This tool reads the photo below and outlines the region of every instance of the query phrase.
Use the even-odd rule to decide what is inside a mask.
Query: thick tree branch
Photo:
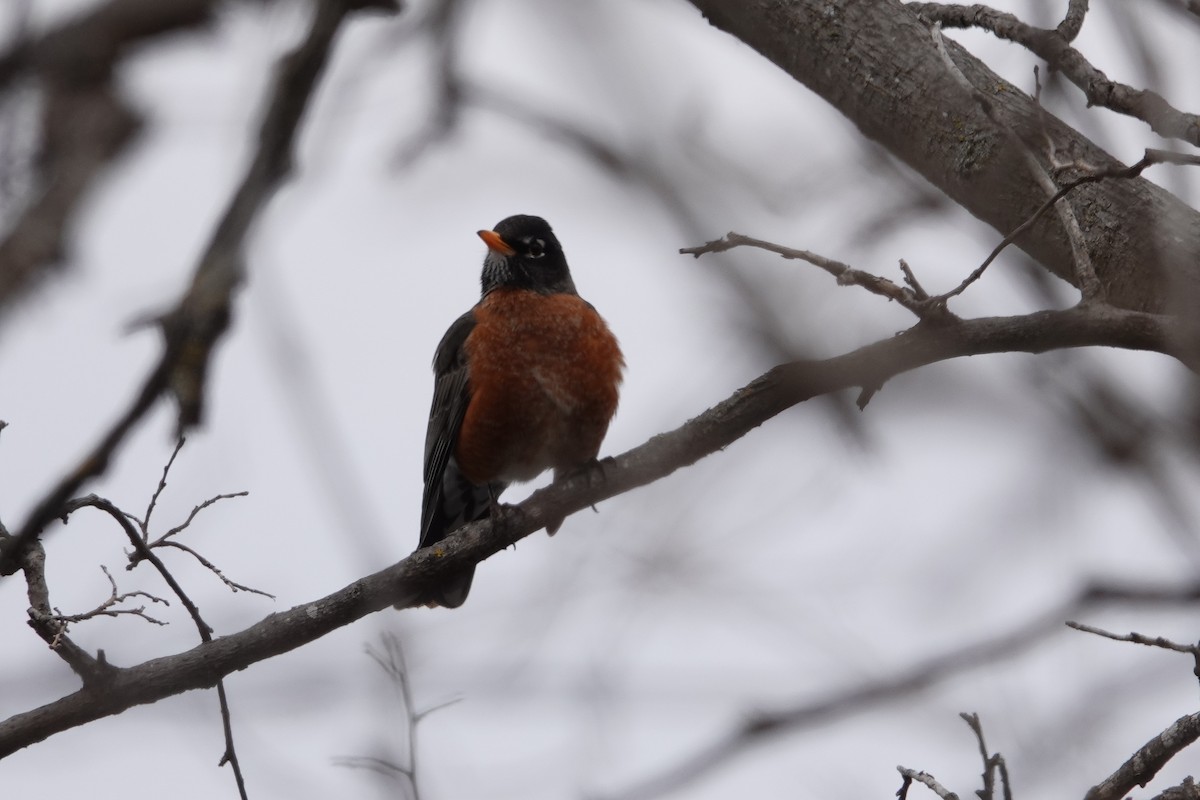
[[[469,524],[439,543],[321,599],[270,616],[243,631],[208,642],[185,652],[114,671],[101,693],[88,688],[0,724],[0,757],[67,729],[188,690],[213,686],[223,675],[299,647],[368,614],[395,605],[412,607],[428,588],[469,564],[476,564],[557,519],[666,476],[720,450],[784,410],[819,395],[855,387],[879,387],[895,375],[935,362],[963,356],[1000,352],[1036,352],[1073,347],[1106,346],[1140,349],[1176,354],[1177,321],[1148,314],[1092,306],[1013,317],[980,319],[933,326],[922,323],[896,336],[828,360],[795,362],[777,367],[687,423],[605,463],[603,482],[581,475],[554,483],[492,520]]]
[[[713,25],[734,35],[836,107],[869,136],[906,163],[966,209],[1005,235],[1033,216],[1047,195],[1026,166],[1022,151],[947,70],[924,23],[897,0],[862,3],[830,3],[823,0],[795,0],[785,3],[762,0],[691,0]],[[1200,214],[1162,189],[1141,178],[1125,181],[1106,181],[1080,187],[1069,198],[1106,299],[1121,308],[1188,314],[1200,297]],[[1080,162],[1101,170],[1121,166],[1109,154],[1043,110],[1033,99],[998,76],[959,45],[948,41],[946,48],[964,76],[988,99],[993,114],[1037,151],[1049,141],[1058,151],[1076,154]],[[1075,260],[1061,221],[1047,215],[1025,232],[1015,243],[1064,281],[1075,282]]]
[[[1121,800],[1136,786],[1145,786],[1171,758],[1200,738],[1200,711],[1180,718],[1144,745],[1115,772],[1105,780],[1090,789],[1085,796],[1085,800]]]

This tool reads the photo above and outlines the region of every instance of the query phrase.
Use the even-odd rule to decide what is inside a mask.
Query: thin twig
[[[978,794],[980,800],[994,800],[995,776],[990,754],[987,749],[981,723],[977,713],[960,713],[960,717],[966,722],[975,735],[983,767],[982,778],[982,790]]]
[[[1131,179],[1139,176],[1148,167],[1157,164],[1168,164],[1192,166],[1200,166],[1200,157],[1157,149],[1146,149],[1142,159],[1128,167],[1112,167],[1096,168],[1092,172],[1066,183],[1031,215],[1002,239],[980,265],[958,287],[940,296],[947,299],[962,293],[967,287],[977,280],[1000,253],[1030,228],[1061,199],[1080,186],[1108,179]]]
[[[72,503],[69,509],[91,506],[107,513],[116,520],[142,558],[150,562],[168,584],[191,616],[203,643],[212,642],[212,628],[202,618],[197,608],[165,565],[145,542],[130,520],[128,515],[109,501],[93,494]],[[222,677],[216,683],[226,747],[219,765],[230,764],[241,800],[248,800],[244,779],[233,742],[229,708]]]
[[[158,485],[152,494],[143,518],[139,520],[135,518],[139,523],[142,530],[144,541],[149,539],[149,526],[152,514],[162,493],[166,489],[168,475],[176,459],[186,442],[186,436],[181,436],[177,438],[175,447],[163,469]]]
[[[996,774],[999,773],[1005,800],[1012,800],[1010,785],[1008,779],[1007,767],[1003,757],[998,753],[989,753],[985,740],[981,721],[977,713],[963,713],[959,716],[965,721],[975,734],[983,766],[983,771],[982,775],[983,789],[975,793],[983,800],[995,800]]]
[[[214,574],[233,592],[241,591],[259,595],[274,600],[276,596],[265,591],[236,582],[227,577],[220,568],[189,546],[173,540],[169,540],[151,546],[171,547],[186,552],[194,558],[204,567]]]
[[[72,615],[66,615],[59,613],[57,608],[54,618],[65,626],[69,624],[82,622],[100,616],[118,617],[124,615],[136,616],[154,624],[162,626],[168,624],[145,613],[145,606],[132,609],[124,608],[116,608],[116,606],[132,597],[144,597],[154,603],[169,605],[169,601],[144,591],[138,590],[120,593],[115,580],[106,567],[102,565],[101,569],[108,580],[111,588],[110,596],[98,606],[90,611]]]
[[[95,508],[109,515],[118,523],[135,549],[141,553],[143,558],[151,563],[168,585],[187,611],[200,631],[202,640],[210,641],[212,630],[202,618],[198,609],[166,566],[150,549],[142,540],[139,532],[132,523],[127,514],[110,501],[94,494],[70,502],[64,512],[64,516],[68,516],[75,511],[85,507]]]
[[[1185,653],[1200,657],[1200,646],[1193,644],[1186,645],[1173,642],[1162,637],[1149,637],[1133,632],[1126,634],[1118,634],[1074,621],[1066,621],[1066,626],[1079,631],[1092,634],[1113,640],[1127,642]]]
[[[244,490],[236,492],[219,494],[204,501],[193,508],[185,520],[180,524],[172,528],[151,543],[152,547],[164,544],[169,538],[178,534],[188,527],[199,513],[203,510],[222,500],[249,496],[249,491]]]
[[[923,301],[929,299],[929,295],[918,280],[905,259],[899,259],[899,266],[904,276],[906,282],[912,290],[917,299]]]
[[[701,245],[679,249],[680,253],[698,258],[702,254],[724,252],[740,246],[749,246],[775,253],[785,258],[805,261],[818,267],[836,278],[839,285],[858,285],[872,293],[896,302],[913,313],[920,319],[926,319],[936,316],[944,316],[944,308],[918,296],[917,288],[912,289],[900,286],[889,280],[855,268],[849,265],[806,250],[795,249],[730,231],[724,238],[707,242]],[[906,264],[902,268],[908,278],[912,275]]]
[[[22,568],[27,584],[29,625],[39,636],[80,678],[86,687],[102,686],[112,675],[115,670],[102,659],[94,657],[67,636],[66,625],[57,618],[51,604],[49,588],[45,576],[45,552],[40,542],[35,540],[25,551],[22,557]]]
[[[458,698],[436,705],[419,712],[416,709],[411,683],[401,641],[395,634],[388,632],[382,636],[384,646],[382,652],[368,644],[365,652],[388,676],[398,690],[406,722],[407,766],[392,760],[380,757],[346,756],[335,759],[334,763],[340,766],[371,770],[397,781],[403,780],[413,800],[419,800],[420,794],[417,779],[416,736],[418,724],[427,716],[457,702]]]

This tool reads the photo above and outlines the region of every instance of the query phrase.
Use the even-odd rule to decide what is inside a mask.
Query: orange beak
[[[489,249],[500,253],[506,256],[511,256],[516,253],[515,249],[508,245],[499,234],[492,230],[481,230],[477,232],[479,236],[486,244]]]

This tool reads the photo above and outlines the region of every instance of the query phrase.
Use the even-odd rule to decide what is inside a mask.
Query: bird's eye
[[[541,258],[545,253],[545,242],[541,238],[533,240],[528,243],[527,253],[530,258]]]

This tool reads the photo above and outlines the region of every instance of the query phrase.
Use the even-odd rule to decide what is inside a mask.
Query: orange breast
[[[587,303],[575,295],[543,295],[527,290],[494,290],[475,307],[476,325],[464,344],[468,362],[470,400],[454,452],[461,471],[474,483],[529,480],[547,469],[568,469],[582,466],[596,456],[616,407],[624,362],[617,341],[599,314]]]

